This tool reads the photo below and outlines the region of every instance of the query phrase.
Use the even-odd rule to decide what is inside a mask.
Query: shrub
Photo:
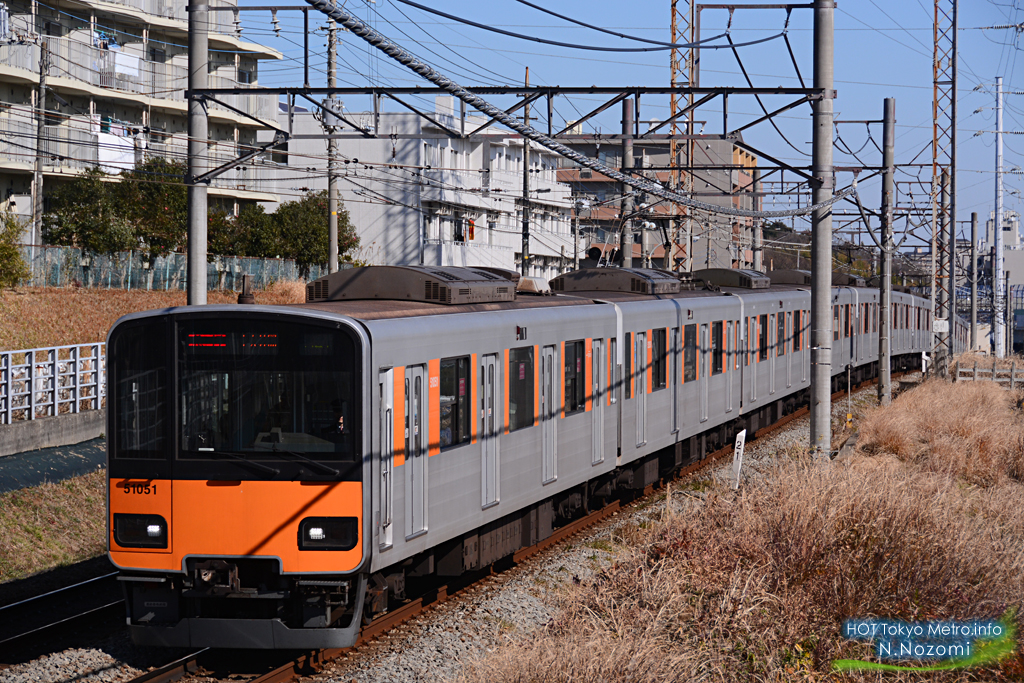
[[[0,218],[0,288],[14,288],[20,283],[30,278],[31,274],[29,267],[22,256],[19,244],[25,227],[13,214],[5,213]]]

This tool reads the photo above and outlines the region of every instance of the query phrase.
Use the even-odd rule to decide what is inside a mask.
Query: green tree
[[[109,254],[133,248],[137,245],[135,233],[130,223],[118,209],[107,174],[97,168],[93,168],[58,188],[51,196],[51,212],[44,216],[43,235],[48,243],[81,248],[86,251]]]
[[[15,288],[20,282],[28,279],[31,273],[21,253],[19,246],[20,238],[25,228],[12,213],[4,213],[0,218],[0,288],[6,287]]]
[[[230,214],[219,210],[212,210],[208,212],[207,233],[207,244],[208,256],[211,260],[214,255],[227,256],[240,256],[245,255],[237,239],[236,232],[236,218]]]
[[[242,206],[235,222],[238,239],[246,256],[265,258],[274,258],[282,254],[282,243],[280,226],[272,214],[267,214],[263,206],[258,204],[247,204]]]
[[[117,208],[127,219],[137,237],[141,238],[151,255],[162,255],[183,247],[187,240],[187,187],[182,184],[186,168],[183,162],[153,157],[131,171],[122,171],[122,181],[111,188]]]
[[[280,231],[282,247],[282,256],[295,259],[300,271],[304,277],[308,276],[310,267],[315,264],[326,268],[328,261],[329,242],[328,229],[328,199],[327,190],[314,193],[308,193],[303,199],[282,203],[274,215]],[[359,239],[350,221],[348,213],[339,202],[338,229],[339,257],[358,247]]]

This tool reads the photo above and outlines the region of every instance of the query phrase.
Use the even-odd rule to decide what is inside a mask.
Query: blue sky
[[[838,120],[881,119],[883,97],[897,98],[897,163],[931,161],[932,53],[932,3],[927,0],[841,0],[835,16],[835,107]],[[499,35],[457,23],[390,0],[347,0],[346,5],[381,31],[462,84],[521,84],[527,65],[534,85],[667,85],[669,81],[668,52],[630,53],[592,52],[541,44]],[[961,0],[959,12],[958,219],[966,221],[975,210],[983,220],[993,208],[994,136],[990,133],[994,128],[993,77],[1004,76],[1004,90],[1024,89],[1024,60],[1017,71],[1019,34],[1013,30],[982,30],[978,27],[1024,22],[1024,10],[1016,8],[1024,1]],[[513,0],[483,3],[466,0],[421,0],[422,4],[506,30],[567,42],[612,47],[644,45],[568,24]],[[632,3],[572,0],[551,0],[534,3],[595,25],[650,39],[669,40],[669,0],[642,0]],[[281,38],[274,37],[268,15],[242,14],[245,38],[274,46],[286,55],[285,61],[262,63],[260,85],[294,85],[301,80],[302,21],[299,13],[280,13]],[[339,82],[344,85],[413,85],[426,83],[350,34],[341,32]],[[810,107],[804,104],[777,119],[784,138],[766,123],[744,133],[748,142],[785,161],[806,163],[810,134]],[[739,50],[755,86],[800,85],[784,42],[778,39]],[[736,11],[729,30],[735,42],[775,36],[785,28],[785,10]],[[745,85],[734,55],[728,50],[702,50],[701,85]],[[811,10],[794,10],[787,30],[801,73],[811,83]],[[867,165],[877,165],[881,158],[862,124],[841,126],[842,142]],[[1007,95],[1003,129],[1024,131],[1024,95]],[[754,98],[735,98],[730,104],[730,127],[762,115]],[[325,33],[321,30],[309,40],[314,56],[311,81],[325,85]],[[587,96],[557,105],[556,123],[592,109],[600,100]],[[723,10],[704,10],[701,35],[707,37],[724,32],[730,16]],[[1024,136],[1005,135],[1005,169],[1023,164]],[[668,99],[651,97],[642,101],[641,119],[664,118],[668,115]],[[1006,208],[1021,210],[1021,197],[1009,193],[1024,187],[1020,175],[1005,176]],[[708,132],[719,132],[722,105],[714,103],[697,117],[708,120]],[[878,207],[878,185],[869,181],[861,184],[861,195],[867,207]],[[617,110],[596,121],[600,129],[611,133],[619,126]],[[836,165],[857,165],[855,158],[836,149]],[[766,97],[765,104],[771,111],[789,100]],[[348,110],[366,110],[367,102],[345,101]],[[324,27],[321,15],[310,14],[311,27]],[[870,127],[874,141],[881,145],[881,126]],[[849,173],[838,177],[839,186],[849,183]]]

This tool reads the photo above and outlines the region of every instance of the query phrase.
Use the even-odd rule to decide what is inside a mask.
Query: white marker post
[[[735,481],[734,486],[734,490],[738,490],[745,443],[746,430],[744,429],[737,434],[734,447],[733,468],[733,473]]]

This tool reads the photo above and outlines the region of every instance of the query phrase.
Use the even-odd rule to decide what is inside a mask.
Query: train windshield
[[[358,461],[360,444],[358,368],[354,342],[348,334],[336,329],[301,325],[282,319],[202,319],[184,320],[177,326],[177,346],[179,459],[203,459],[242,458],[253,461],[275,460]]]

